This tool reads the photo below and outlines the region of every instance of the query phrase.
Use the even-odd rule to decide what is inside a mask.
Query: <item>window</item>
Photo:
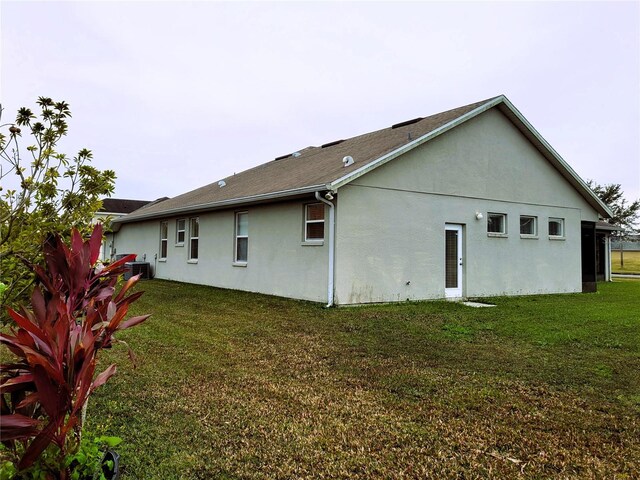
[[[199,217],[189,218],[189,261],[197,261],[198,257],[199,231]]]
[[[507,231],[506,228],[506,214],[492,213],[488,213],[487,224],[487,232],[490,234],[498,234],[505,235]]]
[[[160,223],[160,259],[167,259],[168,239],[168,221],[164,221]]]
[[[235,256],[234,261],[237,263],[247,263],[248,253],[248,212],[241,212],[236,214],[236,220],[235,249]]]
[[[520,234],[524,236],[537,236],[537,217],[531,216],[520,216]]]
[[[549,237],[564,238],[564,219],[560,218],[549,218]]]
[[[185,241],[185,232],[186,220],[184,219],[180,219],[176,220],[176,245],[183,246]]]
[[[305,205],[305,241],[318,241],[324,239],[324,220],[325,208],[323,203],[316,203]]]

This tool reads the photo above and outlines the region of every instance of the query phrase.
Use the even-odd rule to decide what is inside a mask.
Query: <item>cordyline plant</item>
[[[97,264],[103,228],[97,224],[89,240],[85,241],[77,230],[73,231],[69,248],[57,234],[46,239],[43,249],[45,266],[31,265],[37,280],[32,296],[32,309],[8,310],[17,327],[13,327],[10,334],[0,333],[0,343],[4,345],[18,358],[16,362],[3,365],[0,377],[0,427],[1,441],[19,460],[17,464],[19,471],[29,468],[49,446],[54,445],[59,449],[60,466],[64,465],[64,456],[74,454],[79,445],[83,420],[83,409],[91,393],[106,382],[117,370],[113,364],[94,378],[97,353],[103,348],[111,346],[115,332],[143,323],[150,315],[138,316],[125,320],[129,305],[141,296],[142,292],[127,294],[140,278],[134,275],[116,292],[118,277],[125,272],[125,263],[132,260],[134,256],[126,257],[107,266]],[[50,473],[49,478],[68,479],[68,473],[62,466],[59,471]]]

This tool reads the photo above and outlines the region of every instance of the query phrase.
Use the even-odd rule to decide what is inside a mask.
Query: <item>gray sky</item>
[[[0,6],[2,44],[0,98],[5,109],[3,123],[13,119],[18,106],[34,106],[38,95],[70,102],[73,118],[62,151],[74,155],[81,146],[93,150],[95,167],[114,169],[118,176],[114,197],[144,199],[174,196],[299,149],[383,128],[401,121],[438,112],[504,93],[580,176],[602,183],[621,183],[629,199],[640,197],[640,2],[353,3],[85,2],[3,2]]]

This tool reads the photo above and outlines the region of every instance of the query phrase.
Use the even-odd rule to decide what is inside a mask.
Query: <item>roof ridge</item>
[[[117,221],[124,222],[160,217],[166,214],[176,215],[207,207],[214,208],[225,208],[258,198],[262,201],[279,198],[285,194],[291,197],[308,193],[309,189],[331,188],[357,170],[370,165],[396,151],[408,148],[419,138],[426,138],[430,132],[437,132],[474,112],[479,112],[497,105],[502,95],[450,109],[424,117],[420,120],[403,125],[395,123],[380,129],[353,136],[340,141],[324,143],[324,147],[310,146],[243,170],[184,193],[158,204],[150,205],[143,210]],[[356,162],[344,164],[343,156],[352,156]],[[220,187],[219,180],[225,180],[224,186]]]

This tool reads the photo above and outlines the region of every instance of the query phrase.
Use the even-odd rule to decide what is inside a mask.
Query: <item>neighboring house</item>
[[[591,291],[596,287],[596,221],[612,216],[608,209],[504,95],[427,117],[406,121],[378,131],[301,150],[179,196],[140,209],[114,221],[117,249],[155,260],[155,277],[342,305],[373,302]]]
[[[129,214],[142,207],[150,203],[149,201],[124,199],[106,198],[102,200],[102,208],[96,214],[94,218],[94,223],[100,223],[104,224],[124,215]],[[115,254],[113,243],[113,232],[109,230],[105,227],[104,237],[100,252],[100,260],[105,261],[110,261]]]

